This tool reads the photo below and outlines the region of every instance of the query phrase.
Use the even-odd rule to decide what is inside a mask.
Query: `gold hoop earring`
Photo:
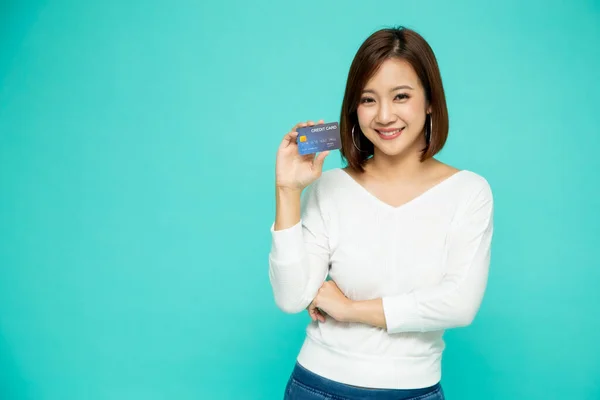
[[[353,125],[353,127],[351,131],[351,134],[354,147],[360,152],[362,152],[362,151],[356,144],[354,133],[355,125]]]
[[[432,131],[432,116],[431,114],[427,114],[429,115],[429,131],[425,133],[426,138],[426,142],[429,144],[431,141],[433,129]]]

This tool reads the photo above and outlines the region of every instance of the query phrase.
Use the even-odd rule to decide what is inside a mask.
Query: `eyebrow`
[[[397,86],[391,89],[390,92],[393,92],[397,90],[404,89],[408,89],[413,90],[413,88],[409,85],[399,85],[401,86]],[[376,94],[374,90],[366,89],[368,90],[363,90],[362,93],[371,93]]]

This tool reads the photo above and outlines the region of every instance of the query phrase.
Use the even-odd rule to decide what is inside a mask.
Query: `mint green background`
[[[275,150],[283,134],[298,121],[313,119],[337,120],[347,72],[357,46],[374,30],[400,23],[416,29],[430,41],[441,66],[451,117],[449,141],[439,159],[480,173],[490,180],[496,198],[496,232],[488,293],[475,323],[467,328],[448,332],[443,381],[448,399],[600,399],[600,313],[600,267],[596,253],[600,236],[599,206],[600,6],[599,1],[561,2],[399,2],[345,2],[303,1],[283,6],[264,1],[179,2],[141,1],[68,2],[58,1],[0,2],[0,399],[279,399],[304,336],[307,314],[287,315],[275,308],[268,279],[269,228],[274,216],[273,189]],[[337,151],[327,159],[325,169],[342,166]]]

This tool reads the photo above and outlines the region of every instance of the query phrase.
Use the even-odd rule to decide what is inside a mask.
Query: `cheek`
[[[363,107],[359,106],[357,109],[357,116],[361,125],[368,125],[372,119],[373,119],[376,114],[376,110],[375,107]]]
[[[397,114],[401,119],[410,124],[419,124],[423,119],[424,121],[425,114],[422,108],[421,109],[415,101],[411,103],[404,104],[397,106]]]

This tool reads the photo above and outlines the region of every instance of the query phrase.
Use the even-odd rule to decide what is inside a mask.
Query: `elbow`
[[[313,300],[306,294],[306,284],[302,284],[301,282],[306,282],[307,278],[304,276],[296,274],[292,276],[286,276],[282,277],[277,274],[275,269],[271,268],[269,273],[269,277],[272,289],[274,301],[278,308],[285,313],[290,314],[296,314],[305,310]],[[290,284],[289,282],[294,282],[294,284]]]
[[[478,305],[466,304],[460,307],[455,310],[454,317],[454,325],[457,327],[466,327],[472,324],[477,314],[479,308]]]
[[[308,306],[308,304],[305,304],[306,302],[300,299],[296,299],[283,296],[275,296],[275,303],[278,308],[285,313],[290,314],[296,314],[301,312],[305,310]]]
[[[474,315],[468,314],[469,313],[466,313],[458,315],[455,321],[455,326],[458,327],[466,327],[470,325],[471,325],[474,320]]]

